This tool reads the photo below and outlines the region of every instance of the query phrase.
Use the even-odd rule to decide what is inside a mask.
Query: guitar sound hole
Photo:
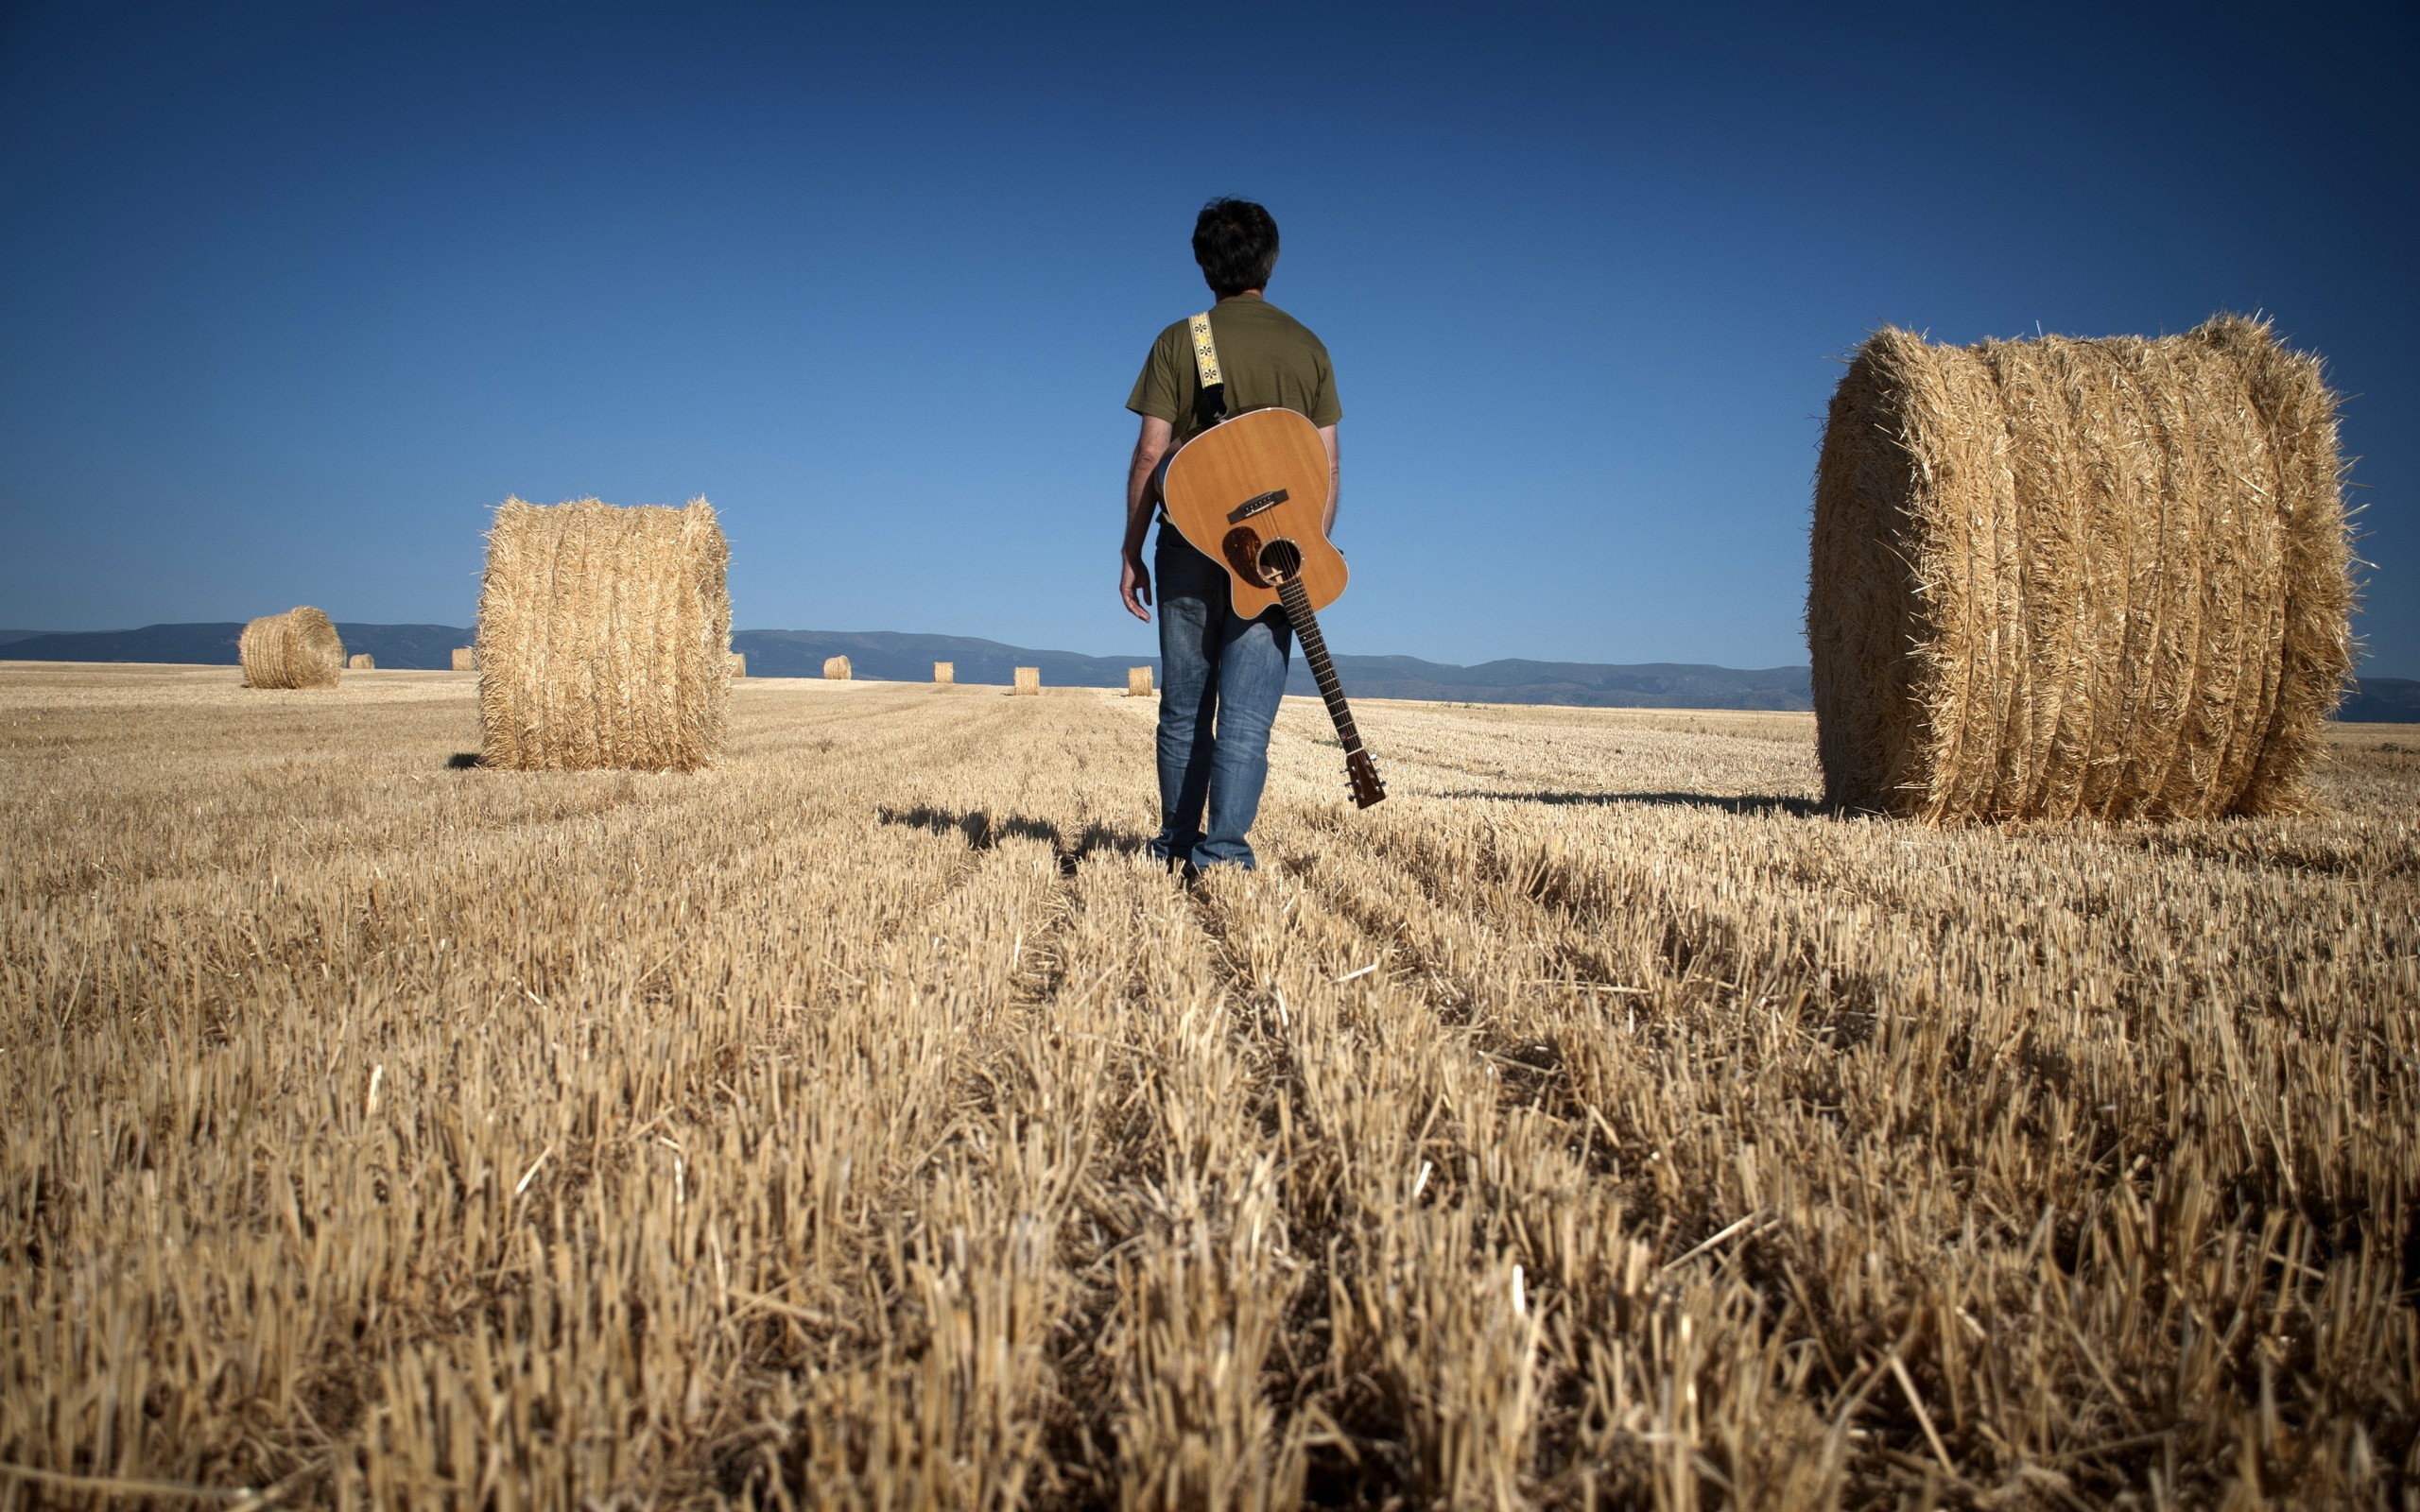
[[[1222,541],[1223,553],[1236,575],[1253,587],[1266,589],[1271,585],[1262,576],[1260,564],[1265,553],[1259,536],[1249,527],[1238,526],[1227,533]]]
[[[1270,579],[1281,582],[1291,579],[1299,573],[1302,563],[1302,555],[1297,543],[1284,538],[1276,538],[1260,548],[1257,558],[1261,574]]]

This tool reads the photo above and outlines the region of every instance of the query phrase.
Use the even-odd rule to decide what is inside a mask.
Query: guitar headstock
[[[1347,778],[1352,796],[1358,808],[1366,809],[1383,800],[1387,795],[1383,784],[1366,751],[1355,750],[1348,754],[1346,763]]]

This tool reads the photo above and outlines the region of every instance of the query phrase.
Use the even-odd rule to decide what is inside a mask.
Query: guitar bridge
[[[1288,501],[1289,495],[1288,490],[1278,489],[1255,496],[1244,502],[1227,516],[1230,525],[1238,524],[1244,520]]]

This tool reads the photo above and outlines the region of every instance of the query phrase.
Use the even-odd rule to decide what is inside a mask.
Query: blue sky
[[[1185,249],[1193,210],[1220,192],[1269,203],[1287,245],[1270,294],[1330,344],[1346,411],[1343,544],[1357,585],[1326,620],[1337,649],[1435,658],[1800,663],[1809,474],[1838,358],[1886,321],[1937,337],[2181,331],[2218,309],[2260,310],[2332,365],[2367,530],[2369,673],[2420,678],[2419,369],[2420,21],[2411,8],[1431,8],[463,7],[412,6],[20,6],[0,26],[0,626],[73,629],[247,617],[307,601],[348,622],[469,622],[488,511],[506,495],[672,504],[702,492],[724,514],[738,627],[937,631],[1111,655],[1150,646],[1114,593],[1129,385],[1155,331],[1207,302]]]

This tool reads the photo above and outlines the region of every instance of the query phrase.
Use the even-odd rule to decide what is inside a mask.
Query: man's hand
[[[1120,579],[1120,593],[1127,610],[1137,618],[1147,623],[1152,618],[1149,606],[1152,603],[1152,592],[1150,573],[1138,551],[1124,555]]]

